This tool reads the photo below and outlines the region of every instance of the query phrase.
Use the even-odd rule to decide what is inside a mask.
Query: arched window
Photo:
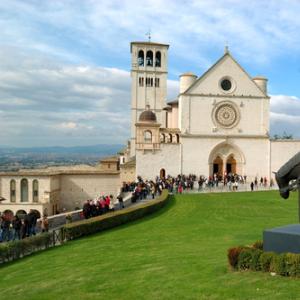
[[[155,65],[157,67],[161,67],[161,52],[159,51],[156,52]]]
[[[138,53],[138,65],[140,66],[144,66],[144,51],[142,50],[141,49]]]
[[[24,219],[25,215],[27,215],[26,211],[24,210],[18,210],[16,213],[16,214],[19,218]]]
[[[151,131],[145,131],[144,134],[144,142],[147,143],[151,143],[152,141],[152,135]]]
[[[176,134],[176,142],[179,143],[180,141],[179,134]]]
[[[160,141],[161,143],[165,143],[165,135],[163,132],[160,136]]]
[[[14,179],[10,181],[10,201],[12,202],[16,202],[16,182]]]
[[[149,66],[153,66],[153,52],[151,51],[147,51],[146,58],[146,65]]]
[[[33,202],[38,202],[39,200],[39,185],[38,180],[33,180],[32,187],[33,198]]]
[[[172,136],[171,132],[168,136],[168,142],[171,143],[172,143]]]
[[[21,190],[21,202],[28,202],[28,180],[26,179],[22,179],[20,184]]]

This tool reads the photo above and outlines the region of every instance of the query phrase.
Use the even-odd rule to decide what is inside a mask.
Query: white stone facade
[[[189,72],[180,76],[180,89],[177,99],[170,102],[164,109],[166,113],[166,122],[160,124],[160,142],[159,146],[156,139],[151,146],[148,140],[146,149],[140,142],[136,150],[136,174],[149,179],[161,175],[192,174],[210,176],[216,173],[222,176],[230,172],[245,176],[250,179],[265,177],[269,180],[274,177],[272,172],[277,171],[283,163],[300,150],[300,141],[292,140],[284,140],[274,141],[269,138],[269,119],[270,99],[267,93],[267,79],[262,76],[251,78],[226,49],[225,53],[211,68],[198,78]],[[143,124],[143,130],[151,131],[158,122],[149,121],[149,126]],[[139,130],[138,121],[135,129]],[[150,104],[150,110],[155,111]],[[175,141],[174,135],[179,136]]]

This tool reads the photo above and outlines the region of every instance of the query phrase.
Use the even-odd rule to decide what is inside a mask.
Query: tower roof
[[[145,42],[136,41],[135,42],[131,42],[130,45],[130,49],[132,53],[132,47],[133,45],[148,46],[158,46],[165,47],[169,48],[169,45],[167,44],[165,44],[153,42],[143,41]]]
[[[139,121],[142,122],[155,122],[157,121],[155,113],[148,109],[141,113],[141,114],[139,118]]]

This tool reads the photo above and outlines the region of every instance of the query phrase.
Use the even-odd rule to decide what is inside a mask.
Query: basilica
[[[32,208],[41,214],[51,215],[80,208],[85,200],[94,199],[104,194],[111,194],[115,199],[124,181],[135,181],[138,175],[145,179],[154,179],[158,176],[162,177],[192,174],[208,177],[217,174],[221,176],[232,173],[247,177],[249,181],[257,177],[274,178],[273,172],[278,170],[284,163],[300,150],[300,140],[271,140],[269,134],[270,97],[267,92],[267,79],[262,76],[251,77],[233,57],[227,47],[222,56],[203,74],[198,76],[189,72],[180,75],[178,97],[167,102],[168,44],[150,42],[134,42],[130,43],[131,61],[131,136],[127,146],[115,156],[102,159],[98,165],[93,166],[55,167],[37,170],[24,170],[0,173],[0,212],[27,213]]]
[[[233,173],[245,176],[250,180],[256,177],[265,177],[270,180],[281,165],[300,150],[300,140],[270,140],[269,129],[270,99],[267,90],[267,78],[260,76],[251,77],[235,59],[226,47],[223,55],[203,74],[198,76],[189,72],[180,75],[180,85],[177,98],[166,102],[168,63],[168,51],[169,45],[150,42],[131,42],[131,48],[132,67],[131,71],[132,85],[132,94],[131,105],[132,115],[130,152],[136,163],[136,174],[145,178],[153,178],[160,176],[183,174],[192,174],[208,176],[215,174],[222,176],[226,174]]]

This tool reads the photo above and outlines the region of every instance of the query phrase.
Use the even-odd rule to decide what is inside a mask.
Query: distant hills
[[[91,154],[106,155],[110,155],[115,153],[125,147],[121,144],[96,144],[98,145],[83,146],[61,147],[62,146],[42,147],[18,147],[0,146],[0,154],[16,153],[14,154],[21,153],[42,153],[71,154]]]
[[[82,164],[94,164],[99,161],[102,157],[113,155],[123,149],[125,145],[119,144],[96,144],[98,145],[65,147],[58,146],[48,147],[32,147],[28,148],[0,146],[0,171],[6,171],[17,170],[21,168],[38,168],[52,166]]]

